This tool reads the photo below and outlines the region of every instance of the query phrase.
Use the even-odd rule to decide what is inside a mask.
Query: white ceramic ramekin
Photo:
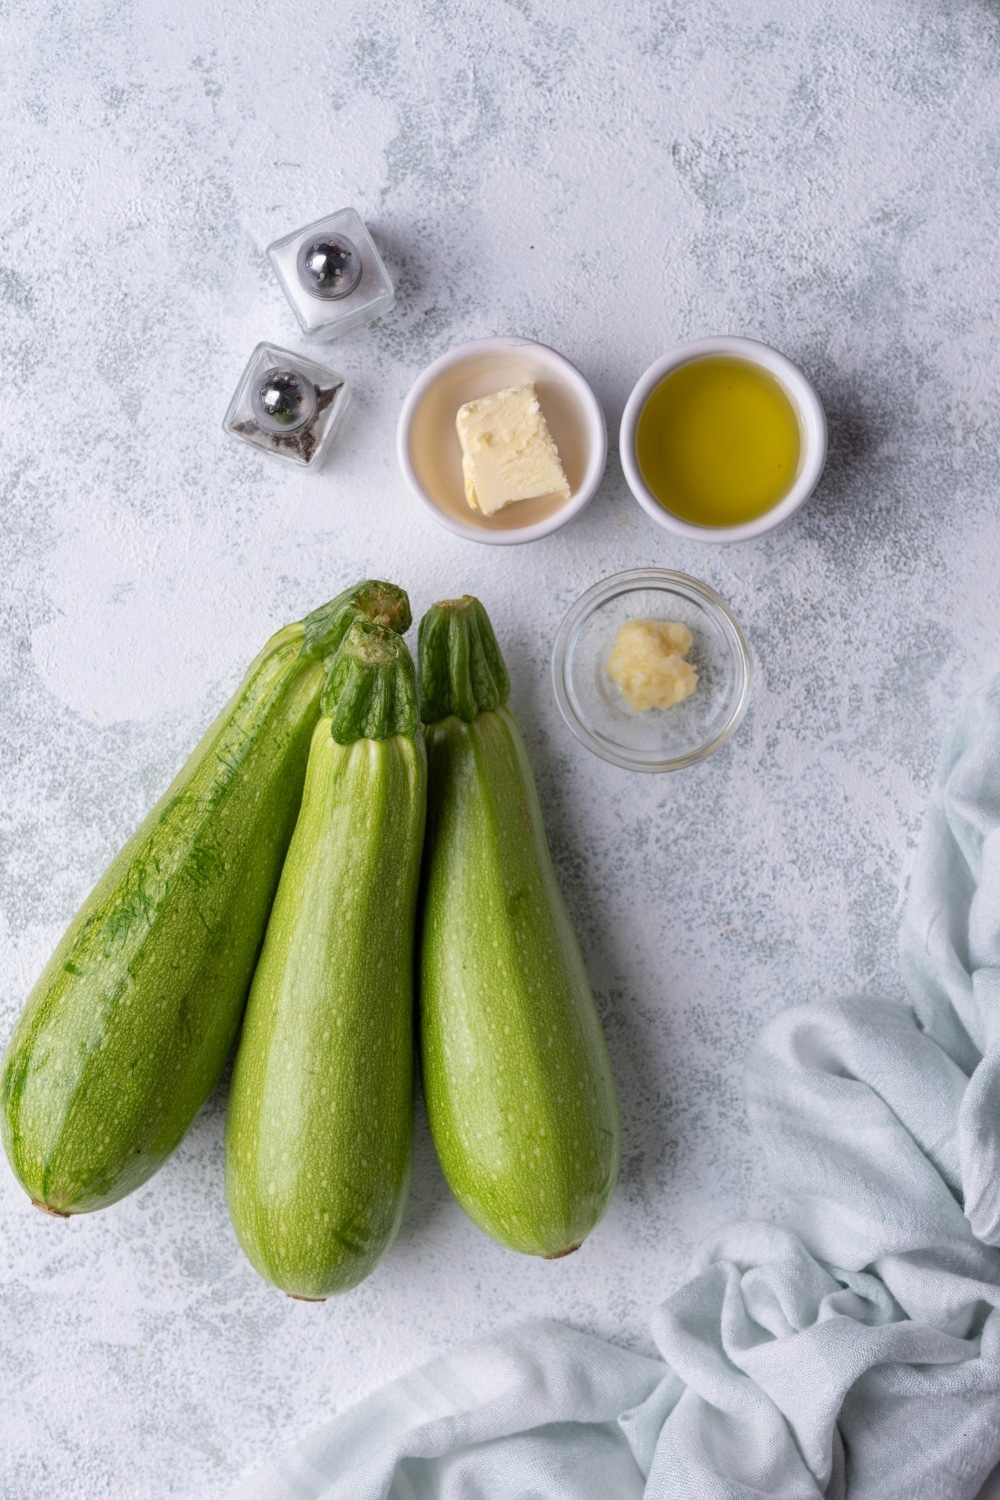
[[[759,341],[735,336],[717,336],[683,344],[650,366],[634,387],[624,410],[620,431],[620,456],[628,485],[638,503],[657,524],[678,535],[705,542],[722,543],[752,539],[783,523],[803,504],[817,484],[825,462],[827,443],[826,417],[815,390],[801,370],[782,354]],[[666,375],[681,365],[706,356],[727,356],[758,365],[779,382],[792,404],[798,418],[801,441],[799,467],[791,488],[782,500],[764,514],[741,525],[725,527],[698,526],[671,513],[653,495],[644,480],[636,457],[636,435],[639,418],[647,400]]]
[[[411,491],[440,524],[468,540],[501,545],[528,542],[550,534],[578,514],[592,498],[603,475],[608,450],[604,414],[586,379],[564,356],[542,344],[519,337],[494,337],[461,345],[436,360],[421,373],[403,403],[397,430],[398,463]],[[512,385],[533,383],[572,490],[568,499],[549,497],[515,502],[490,517],[473,510],[466,503],[455,417],[462,404]]]

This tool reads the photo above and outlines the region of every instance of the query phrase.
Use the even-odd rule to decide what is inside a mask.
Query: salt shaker
[[[294,232],[268,246],[267,253],[306,339],[327,341],[371,321],[393,306],[395,290],[377,249],[360,215],[352,208],[345,208]]]

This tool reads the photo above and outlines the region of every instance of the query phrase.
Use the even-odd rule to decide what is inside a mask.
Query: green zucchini
[[[37,1206],[63,1216],[103,1208],[144,1183],[176,1147],[219,1076],[233,1044],[301,796],[308,751],[331,656],[355,618],[372,617],[407,628],[410,610],[405,594],[391,585],[364,583],[275,635],[251,666],[243,682],[166,792],[103,874],[63,938],[31,994],[7,1049],[0,1088],[3,1141],[14,1172]]]
[[[413,982],[415,914],[426,803],[426,759],[417,709],[415,671],[404,641],[390,631],[358,622],[351,628],[334,663],[310,752],[303,799],[252,987],[232,1081],[226,1128],[226,1183],[230,1214],[240,1243],[257,1272],[293,1296],[314,1301],[349,1289],[369,1274],[397,1231],[408,1187],[413,1123]]]
[[[469,597],[437,604],[422,618],[419,635],[419,682],[428,753],[428,812],[424,862],[420,974],[421,1075],[432,1134],[445,1176],[461,1206],[489,1236],[512,1250],[554,1258],[574,1251],[603,1216],[614,1189],[620,1158],[619,1116],[609,1059],[581,955],[548,850],[535,786],[520,729],[506,706],[508,675],[486,613],[479,601]]]

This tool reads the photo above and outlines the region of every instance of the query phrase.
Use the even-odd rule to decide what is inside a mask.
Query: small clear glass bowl
[[[569,729],[587,748],[613,764],[632,770],[655,772],[676,771],[708,757],[726,741],[742,719],[749,702],[753,665],[744,633],[726,604],[708,585],[682,573],[660,569],[639,569],[617,574],[592,586],[574,603],[560,626],[553,649],[552,669],[555,698]],[[633,710],[603,668],[621,624],[630,619],[651,619],[685,623],[694,639],[688,659],[699,673],[698,685],[687,699],[666,709]]]

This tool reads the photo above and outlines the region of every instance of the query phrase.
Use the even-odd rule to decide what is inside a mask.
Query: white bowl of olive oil
[[[757,340],[725,335],[684,344],[654,363],[636,384],[623,413],[620,435],[620,454],[626,478],[634,497],[655,522],[674,533],[706,542],[730,542],[755,538],[787,520],[812,493],[825,463],[827,434],[825,414],[815,390],[801,370],[782,354]]]

